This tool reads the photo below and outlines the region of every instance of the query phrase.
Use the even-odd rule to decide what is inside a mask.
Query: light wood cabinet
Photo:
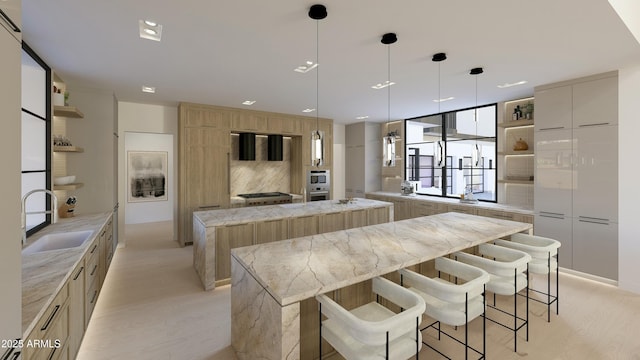
[[[65,283],[63,287],[46,310],[25,341],[32,344],[36,341],[45,342],[41,347],[27,346],[26,343],[23,348],[22,357],[25,360],[33,360],[48,359],[57,360],[59,359],[68,360],[60,355],[63,355],[68,342],[69,326],[69,316],[68,309],[69,301],[68,284]]]
[[[368,216],[367,209],[359,209],[357,210],[353,210],[347,213],[346,212],[347,220],[346,229],[362,227],[369,225],[368,220]]]
[[[471,206],[455,205],[448,205],[448,211],[451,212],[456,212],[469,214],[473,215],[477,215],[477,210],[476,208]]]
[[[69,298],[69,342],[68,351],[74,358],[80,346],[84,334],[85,326],[85,287],[84,280],[85,266],[84,257],[73,272],[68,284]]]
[[[211,127],[188,127],[180,126],[180,157],[181,161],[179,179],[179,241],[183,245],[192,243],[192,215],[194,211],[222,208],[228,208],[230,200],[230,134],[229,130],[222,130]]]
[[[289,225],[287,219],[278,219],[276,220],[272,220],[256,222],[256,229],[255,244],[261,244],[287,239],[289,238]]]
[[[388,200],[394,204],[394,221],[397,221],[411,218],[411,210],[410,206],[411,204],[410,200],[392,198]]]
[[[299,119],[291,117],[273,115],[268,117],[267,122],[267,131],[272,134],[295,135],[302,135],[302,130],[301,123]]]
[[[389,213],[389,207],[377,207],[379,208],[367,209],[368,217],[368,225],[372,225],[390,222]]]
[[[345,219],[345,213],[341,212],[336,212],[332,213],[328,213],[319,215],[319,232],[322,233],[343,230],[346,228]]]
[[[443,204],[435,203],[437,202],[415,201],[411,201],[410,206],[410,217],[413,218],[424,216],[428,216],[446,212],[447,207]]]
[[[311,215],[307,216],[297,217],[290,219],[290,226],[289,228],[290,238],[294,238],[312,235],[315,235],[319,233],[319,217],[316,215]]]
[[[235,131],[246,132],[266,132],[268,128],[268,118],[266,114],[256,113],[243,112],[238,114],[233,118],[231,126]]]
[[[234,118],[234,112],[222,109],[213,109],[204,105],[190,104],[180,104],[180,119],[182,122],[181,126],[190,127],[210,127],[218,129],[227,130],[231,127],[231,123]]]
[[[254,223],[248,223],[244,224],[239,224],[216,227],[216,248],[215,252],[216,258],[216,280],[222,280],[229,279],[231,275],[231,259],[230,250],[234,248],[253,245],[255,228]]]

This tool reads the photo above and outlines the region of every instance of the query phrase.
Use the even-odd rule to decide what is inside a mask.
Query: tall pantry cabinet
[[[3,139],[0,143],[0,151],[2,155],[2,169],[4,173],[0,193],[3,203],[0,209],[0,229],[2,229],[3,239],[0,243],[0,283],[2,287],[0,298],[0,339],[7,340],[20,338],[22,333],[21,324],[21,269],[20,216],[21,172],[21,119],[21,43],[20,20],[21,4],[20,0],[0,1],[0,9],[3,13],[0,17],[0,78],[2,82],[0,89],[0,118],[2,122]],[[14,349],[0,348],[0,358],[9,357]]]
[[[535,91],[536,104],[535,147],[536,156],[534,201],[535,215],[534,231],[538,235],[551,237],[561,241],[559,266],[613,280],[618,279],[618,212],[617,208],[618,188],[618,90],[617,72],[610,72],[565,82],[537,87]]]

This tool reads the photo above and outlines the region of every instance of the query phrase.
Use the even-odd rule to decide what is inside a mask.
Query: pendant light
[[[396,131],[390,132],[383,139],[383,167],[395,167],[396,163],[396,139],[398,135]],[[387,45],[388,61],[387,85],[388,108],[387,121],[390,122],[390,92],[392,81],[391,83],[390,68],[390,45],[397,41],[397,37],[395,33],[385,33],[381,39],[381,43]]]
[[[437,101],[438,105],[438,114],[441,114],[441,103],[442,99],[441,94],[441,62],[447,59],[446,54],[444,53],[437,53],[432,56],[432,61],[438,63],[438,97]],[[435,167],[443,167],[443,157],[444,159],[442,140],[438,140],[434,145],[434,149]],[[446,128],[446,124],[443,124],[445,128]]]
[[[319,76],[319,65],[316,69],[316,129],[311,132],[311,165],[315,167],[322,166],[324,161],[324,131],[319,131],[319,106],[318,102]],[[316,64],[319,64],[319,21],[327,17],[327,11],[325,6],[320,4],[315,4],[310,7],[308,14],[311,19],[316,20]]]
[[[478,103],[477,96],[478,92],[477,87],[478,79],[477,75],[482,74],[483,72],[483,68],[480,67],[471,69],[470,74],[475,76],[475,106],[474,111],[475,133],[476,137],[475,138],[475,143],[474,148],[472,152],[472,163],[474,167],[479,167],[482,154],[482,147],[478,143],[478,107],[477,109]]]

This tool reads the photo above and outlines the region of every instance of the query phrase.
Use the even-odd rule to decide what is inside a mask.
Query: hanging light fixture
[[[447,59],[446,54],[444,53],[437,53],[432,56],[432,61],[438,63],[438,114],[441,114],[441,104],[442,100],[441,93],[441,62]],[[438,168],[443,166],[443,157],[444,159],[442,140],[438,140],[434,145],[434,152],[435,164]]]
[[[395,152],[396,144],[396,140],[399,135],[396,131],[388,133],[383,139],[383,166],[388,167],[394,167],[396,164],[396,157]],[[386,84],[394,84],[391,82],[390,69],[390,45],[397,41],[397,35],[394,33],[385,33],[381,39],[381,43],[387,45],[388,65],[388,71]],[[387,121],[390,122],[390,96],[391,86],[386,86],[388,95],[388,108]]]
[[[318,99],[319,85],[319,66],[316,69],[316,129],[311,132],[311,165],[317,167],[322,166],[324,161],[324,131],[319,130],[319,103]],[[319,64],[319,21],[327,17],[327,11],[325,6],[320,4],[315,4],[310,7],[308,14],[311,19],[316,20],[316,59],[315,63]]]
[[[477,74],[478,75],[483,73],[483,68],[480,67],[471,69],[470,74],[475,76],[475,106],[474,111],[475,133],[476,136],[474,148],[472,152],[472,163],[474,167],[479,167],[482,156],[482,147],[478,143],[478,110],[477,105],[478,107],[478,101],[477,96],[478,92],[477,88],[478,80]]]

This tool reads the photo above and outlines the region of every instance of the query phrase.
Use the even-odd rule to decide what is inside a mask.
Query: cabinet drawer
[[[454,205],[449,205],[448,207],[448,211],[453,212],[457,212],[475,215],[477,214],[477,210],[474,208],[470,206]]]
[[[62,289],[56,296],[51,304],[44,313],[42,317],[31,334],[35,334],[35,339],[39,338],[44,340],[44,334],[52,328],[55,327],[55,323],[61,318],[63,312],[66,308],[66,301],[68,297],[68,288],[66,284]]]
[[[85,301],[85,329],[87,327],[98,298],[98,291],[99,293],[98,284],[95,282],[89,286],[86,294]]]
[[[86,286],[90,286],[93,282],[94,283],[96,278],[98,278],[99,270],[99,257],[98,250],[96,250],[96,253],[88,258],[85,265],[86,266],[85,273],[85,282]]]
[[[413,201],[411,204],[411,216],[412,218],[437,214],[443,212],[445,208],[445,205],[433,202]]]
[[[477,211],[477,215],[494,218],[501,219],[510,220],[514,220],[514,214],[512,213],[498,210],[480,209]]]

